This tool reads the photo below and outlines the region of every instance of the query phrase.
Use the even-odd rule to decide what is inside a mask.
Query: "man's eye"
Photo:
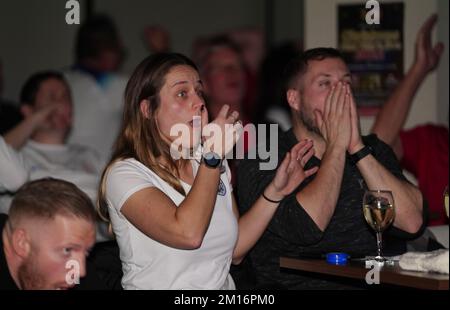
[[[66,255],[70,255],[73,249],[71,248],[64,248],[63,250],[63,254]]]
[[[329,86],[330,85],[330,81],[321,81],[323,82],[319,82],[319,86]]]

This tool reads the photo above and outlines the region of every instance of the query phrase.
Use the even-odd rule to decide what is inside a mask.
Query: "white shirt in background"
[[[16,151],[11,147],[5,143],[4,139],[0,136],[0,213],[8,213],[13,196],[12,195],[18,188],[26,182],[48,177],[65,180],[74,184],[87,194],[95,206],[97,198],[97,193],[100,176],[103,170],[104,166],[103,162],[95,151],[87,147],[69,144],[63,145],[52,145],[39,143],[29,140],[19,152]],[[107,239],[106,226],[99,223],[98,228],[97,241],[102,241]]]
[[[227,173],[223,173],[220,178],[220,184],[215,205],[210,224],[200,248],[193,250],[176,249],[160,243],[144,234],[129,222],[121,212],[121,208],[129,197],[140,190],[150,187],[156,187],[164,193],[178,206],[185,198],[150,169],[134,159],[127,159],[113,164],[107,174],[106,185],[106,198],[113,229],[119,246],[123,272],[122,284],[125,289],[214,289],[235,289],[235,285],[229,273],[233,250],[237,241],[238,233],[238,224],[232,209],[232,188],[230,184],[230,173],[227,165]],[[199,166],[196,161],[191,160],[195,176]],[[183,188],[188,193],[191,187],[182,181]]]
[[[29,174],[25,163],[22,155],[18,153],[12,148],[4,141],[3,137],[0,136],[0,192],[14,192],[29,179]],[[2,211],[2,207],[0,202],[0,214]]]
[[[124,93],[127,82],[126,78],[112,73],[104,86],[100,86],[96,80],[89,74],[79,70],[73,70],[65,73],[65,77],[70,87],[73,101],[74,119],[71,132],[68,138],[68,143],[88,146],[94,149],[98,152],[105,162],[109,159],[112,151],[112,147],[118,134],[121,125],[124,97]]]

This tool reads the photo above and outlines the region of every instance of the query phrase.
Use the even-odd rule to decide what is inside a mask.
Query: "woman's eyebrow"
[[[181,81],[178,81],[174,83],[171,87],[172,88],[178,85],[182,84],[186,84],[189,82],[187,81],[183,81],[185,80]]]

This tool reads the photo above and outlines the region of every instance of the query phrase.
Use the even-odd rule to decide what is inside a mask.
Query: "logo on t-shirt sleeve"
[[[226,189],[225,185],[221,179],[220,180],[220,181],[218,189],[218,195],[223,196],[225,196],[226,192]]]

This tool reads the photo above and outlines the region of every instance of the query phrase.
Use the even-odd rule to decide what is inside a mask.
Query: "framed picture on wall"
[[[403,58],[404,36],[403,30],[404,20],[404,3],[392,3],[380,4],[379,23],[367,24],[366,15],[370,10],[365,8],[365,2],[359,4],[346,4],[338,5],[338,47],[342,53],[352,73],[353,79],[353,90],[361,115],[375,115],[379,108],[383,104],[402,78],[404,62]]]

